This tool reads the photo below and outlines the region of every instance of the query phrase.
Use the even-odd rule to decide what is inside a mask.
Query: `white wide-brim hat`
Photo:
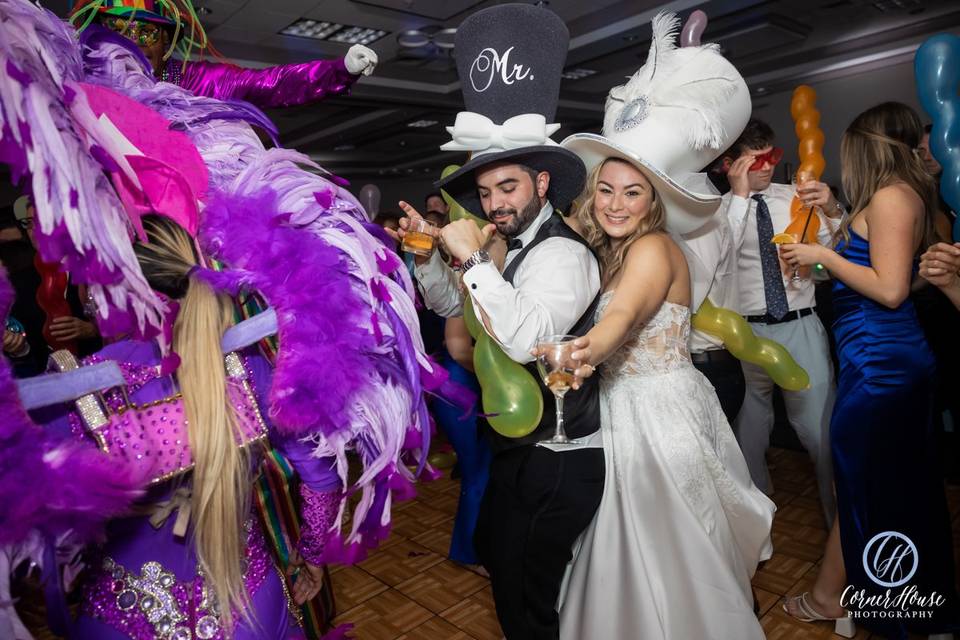
[[[699,229],[718,209],[722,197],[704,173],[691,173],[672,177],[634,151],[599,134],[584,133],[571,135],[562,142],[561,146],[571,151],[583,160],[588,177],[598,165],[611,158],[624,160],[637,168],[647,179],[655,190],[665,209],[667,227],[669,231],[682,235]]]
[[[603,135],[585,133],[570,136],[560,144],[581,158],[588,173],[608,158],[619,158],[637,167],[648,179],[665,206],[667,230],[680,235],[691,233],[706,224],[719,207],[720,196],[703,171],[737,140],[749,120],[752,108],[748,87],[737,69],[723,57],[716,45],[677,48],[675,42],[680,20],[673,13],[660,13],[652,21],[652,39],[646,63],[623,85],[610,89],[605,107]]]

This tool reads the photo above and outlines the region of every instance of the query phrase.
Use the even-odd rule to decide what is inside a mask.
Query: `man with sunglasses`
[[[756,334],[782,344],[810,376],[810,388],[800,391],[782,390],[788,420],[814,462],[821,503],[828,525],[832,522],[836,508],[832,488],[833,478],[829,439],[829,427],[834,397],[833,369],[827,334],[815,310],[815,287],[811,278],[795,279],[784,273],[772,236],[785,230],[791,220],[790,205],[796,193],[806,206],[817,207],[821,222],[817,241],[829,246],[835,227],[831,219],[843,211],[827,184],[813,181],[795,187],[772,182],[775,167],[782,158],[783,150],[774,146],[774,133],[766,123],[753,118],[723,160],[722,168],[726,173],[731,189],[724,197],[720,209],[729,224],[736,258],[739,310]],[[773,396],[774,382],[760,366],[742,362],[746,388],[743,403],[733,427],[755,484],[768,493],[773,492],[765,458],[774,421]]]
[[[364,45],[351,45],[344,58],[275,66],[262,69],[254,69],[204,60],[191,60],[191,52],[213,51],[190,0],[90,0],[77,4],[71,13],[71,21],[82,31],[92,22],[121,34],[135,44],[149,61],[157,79],[184,87],[197,95],[226,100],[244,100],[262,108],[287,107],[315,102],[331,95],[345,94],[361,75],[370,75],[378,61],[376,53]]]

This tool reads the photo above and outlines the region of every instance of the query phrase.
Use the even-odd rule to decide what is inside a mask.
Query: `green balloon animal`
[[[706,298],[692,319],[693,328],[718,337],[722,339],[727,350],[736,358],[762,367],[777,385],[786,390],[797,391],[809,388],[810,382],[808,373],[795,361],[787,349],[775,341],[756,336],[747,321],[740,315],[728,309],[715,306]]]
[[[533,432],[541,421],[544,405],[543,396],[536,380],[523,366],[509,358],[484,329],[475,314],[470,296],[466,296],[464,307],[464,319],[469,332],[476,342],[473,355],[474,368],[480,385],[483,409],[492,428],[503,436],[517,438],[525,436]],[[464,219],[474,220],[481,228],[490,223],[469,213],[446,192],[441,190],[442,196],[449,207],[449,219],[453,221]],[[441,176],[445,177],[458,169],[457,164],[444,168]]]

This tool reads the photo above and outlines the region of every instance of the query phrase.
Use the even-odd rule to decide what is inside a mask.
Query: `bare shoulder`
[[[923,212],[924,208],[923,200],[917,192],[905,183],[895,183],[876,190],[867,207],[867,213],[877,213],[881,215],[912,213],[919,214]]]
[[[627,252],[626,260],[631,261],[637,259],[645,259],[653,257],[664,258],[668,258],[674,250],[679,251],[679,247],[667,233],[648,233],[635,240],[630,246]]]

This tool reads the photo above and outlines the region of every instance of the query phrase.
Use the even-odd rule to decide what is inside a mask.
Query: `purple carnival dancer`
[[[264,148],[252,126],[274,131],[266,116],[245,102],[215,100],[155,79],[143,54],[125,38],[95,25],[82,32],[79,47],[74,30],[27,0],[0,1],[0,121],[0,161],[10,165],[15,181],[24,178],[36,204],[36,235],[39,252],[90,287],[103,336],[126,336],[77,369],[19,388],[24,407],[55,406],[36,419],[52,426],[37,430],[20,407],[5,365],[0,366],[0,402],[11,419],[0,422],[0,545],[20,542],[38,531],[50,540],[70,530],[83,541],[107,521],[107,540],[85,592],[81,637],[216,637],[232,625],[236,636],[256,628],[283,638],[287,623],[271,562],[264,565],[259,530],[243,506],[250,465],[264,437],[284,452],[301,475],[306,524],[299,544],[305,588],[313,566],[328,562],[356,562],[388,534],[393,496],[410,495],[430,442],[424,391],[448,392],[442,372],[423,353],[409,276],[394,253],[369,232],[361,206],[338,182],[298,152]],[[223,294],[260,293],[272,309],[227,332]],[[163,233],[175,236],[177,263],[154,273],[145,261]],[[273,371],[247,346],[275,330],[280,346]],[[211,542],[209,522],[226,518],[231,547]],[[347,451],[362,463],[360,477],[349,482]],[[194,319],[191,291],[205,298],[207,313]],[[360,497],[351,509],[349,531],[340,528],[351,493]],[[204,255],[226,264],[222,273],[204,267]],[[85,399],[92,392],[105,394],[99,408]],[[410,469],[402,461],[408,451],[420,468]]]
[[[149,286],[178,305],[171,341],[180,362],[174,375],[161,375],[162,353],[155,341],[121,340],[86,360],[78,372],[104,362],[119,368],[123,383],[102,394],[83,395],[71,405],[60,405],[34,412],[50,438],[86,442],[100,450],[104,465],[141,488],[143,496],[107,522],[105,541],[87,553],[88,574],[82,586],[80,615],[70,629],[70,638],[106,640],[164,638],[300,638],[291,621],[295,608],[316,595],[323,581],[322,560],[326,535],[338,512],[341,485],[333,457],[315,458],[311,445],[280,434],[268,418],[269,408],[264,392],[270,385],[270,366],[257,350],[242,347],[263,335],[242,324],[228,332],[234,313],[230,296],[219,294],[203,279],[202,257],[187,230],[169,218],[149,213],[141,219],[147,240],[132,246]],[[293,593],[288,593],[268,548],[260,523],[249,505],[255,471],[267,441],[289,459],[301,478],[303,527],[293,570],[299,571]],[[62,350],[52,357],[62,372],[77,371],[79,364]],[[234,350],[223,355],[224,341]]]
[[[317,60],[300,64],[280,65],[262,69],[244,68],[225,62],[209,42],[190,0],[90,0],[76,4],[71,12],[71,20],[81,32],[91,24],[99,24],[126,37],[138,46],[150,64],[156,79],[186,88],[196,95],[228,100],[245,100],[261,108],[286,107],[310,103],[332,95],[345,94],[360,75],[371,75],[378,61],[376,52],[360,44],[351,46],[344,58],[333,60]],[[193,49],[208,52],[222,61],[191,60]]]

